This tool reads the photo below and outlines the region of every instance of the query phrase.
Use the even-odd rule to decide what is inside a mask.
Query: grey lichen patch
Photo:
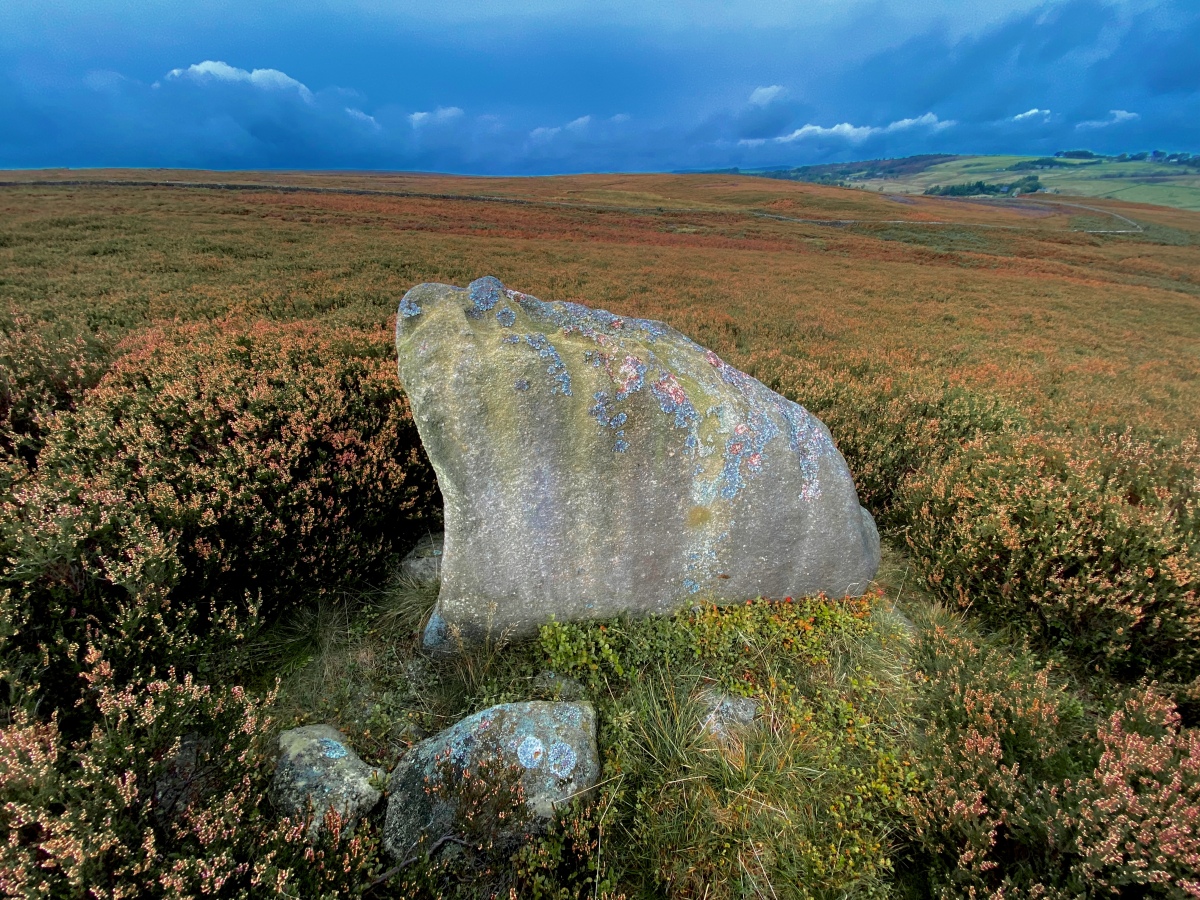
[[[321,830],[326,812],[332,808],[349,826],[370,812],[383,797],[374,784],[382,780],[383,773],[363,762],[347,744],[345,736],[329,725],[308,725],[284,731],[279,738],[280,755],[271,789],[272,803],[283,814],[299,818],[312,814],[308,832],[314,836]]]
[[[535,831],[545,827],[558,807],[594,786],[601,770],[596,742],[596,716],[591,703],[557,703],[533,701],[495,706],[477,713],[413,747],[392,772],[389,783],[389,799],[384,831],[384,847],[396,857],[406,858],[424,835],[434,840],[453,829],[456,810],[452,787],[469,772],[476,772],[485,764],[491,772],[511,772],[520,782],[521,792]],[[511,837],[511,827],[500,821],[490,823],[500,840]]]
[[[426,639],[433,646],[459,632],[527,634],[553,615],[561,619],[669,612],[684,598],[704,592],[734,601],[757,595],[858,594],[867,588],[878,561],[877,536],[860,509],[850,474],[823,424],[799,405],[778,395],[663,323],[627,317],[573,303],[550,303],[508,288],[489,275],[462,289],[444,285],[418,285],[406,294],[401,309],[421,312],[397,317],[398,368],[445,500],[446,544],[439,604]]]

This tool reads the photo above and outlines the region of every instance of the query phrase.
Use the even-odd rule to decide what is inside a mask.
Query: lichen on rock
[[[322,827],[324,816],[331,808],[349,825],[368,814],[383,798],[376,782],[382,782],[383,772],[364,763],[348,745],[346,737],[332,726],[320,724],[297,727],[283,732],[279,736],[280,755],[271,789],[272,804],[283,814],[301,818],[311,813],[309,836],[315,836]]]
[[[419,849],[422,837],[428,846],[459,829],[474,827],[489,831],[500,844],[543,829],[560,806],[594,786],[600,773],[594,709],[590,703],[530,702],[497,705],[471,716],[411,748],[392,773],[383,835],[385,848],[396,858],[406,859]],[[512,799],[524,807],[519,814],[485,803],[481,808],[497,818],[489,822],[463,822],[460,794],[471,791],[471,780],[487,779],[486,791],[501,793],[507,786],[500,783],[506,775],[515,781]],[[480,809],[472,809],[471,816],[480,815]]]
[[[441,284],[421,284],[404,295],[397,320],[399,372],[443,495],[446,531],[439,602],[426,634],[426,646],[446,648],[493,630],[526,635],[548,620],[668,613],[699,596],[719,602],[759,596],[862,594],[880,562],[878,538],[871,516],[860,507],[851,474],[823,422],[662,322],[623,317],[570,302],[543,302],[487,276],[463,289]]]

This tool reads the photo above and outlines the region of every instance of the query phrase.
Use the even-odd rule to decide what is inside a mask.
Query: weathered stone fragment
[[[327,725],[309,725],[285,731],[279,737],[280,757],[272,785],[271,798],[274,806],[283,814],[296,817],[307,815],[310,803],[314,817],[308,833],[314,836],[319,832],[326,812],[332,807],[344,820],[352,823],[370,812],[380,801],[382,794],[371,782],[382,782],[383,772],[364,763],[348,745],[343,733]]]
[[[552,817],[556,807],[596,784],[600,769],[596,739],[595,711],[590,703],[522,702],[491,707],[416,745],[404,756],[391,775],[384,833],[384,847],[399,860],[413,855],[422,836],[428,837],[428,846],[467,827],[486,829],[499,842],[519,837],[524,829],[542,829]],[[508,778],[519,785],[528,816],[507,816],[507,821],[458,823],[456,793],[465,789],[482,774],[493,779]],[[500,793],[504,787],[497,781],[489,787]]]
[[[153,813],[159,825],[165,828],[171,823],[177,821],[192,804],[211,794],[216,788],[219,768],[214,757],[214,741],[193,732],[184,735],[180,738],[178,750],[166,759],[159,775],[153,781]]]
[[[422,537],[415,546],[404,558],[401,563],[401,572],[418,582],[427,583],[436,582],[440,577],[444,543],[444,534],[439,532]]]
[[[719,746],[726,747],[733,745],[741,734],[745,733],[762,714],[762,703],[758,698],[740,696],[709,690],[700,693],[698,699],[704,714],[700,724],[701,730],[713,739]]]
[[[698,597],[723,602],[758,596],[859,595],[867,589],[879,563],[879,542],[872,518],[859,504],[851,475],[822,422],[661,322],[619,317],[574,303],[546,303],[485,276],[464,289],[438,284],[421,284],[404,295],[397,321],[398,370],[445,500],[445,539],[439,601],[424,638],[428,647],[449,649],[493,629],[519,637],[547,621],[670,612]]]

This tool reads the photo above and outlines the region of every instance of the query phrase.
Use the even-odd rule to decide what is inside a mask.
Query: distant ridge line
[[[653,214],[672,213],[739,215],[789,222],[830,227],[849,227],[857,225],[883,225],[898,224],[937,227],[964,227],[1023,231],[1029,229],[1023,226],[988,223],[966,223],[941,221],[853,219],[814,219],[791,217],[754,210],[708,210],[691,207],[630,207],[484,195],[461,194],[242,182],[199,182],[107,179],[99,180],[67,179],[30,181],[0,181],[0,188],[39,187],[142,187],[236,191],[250,191],[392,197],[493,203],[526,206]],[[1068,206],[1108,215],[1130,224],[1134,228],[1097,230],[1071,229],[1078,232],[1093,234],[1144,233],[1143,227],[1131,219],[1109,211],[1083,205],[1053,201],[1041,201],[1042,206]]]

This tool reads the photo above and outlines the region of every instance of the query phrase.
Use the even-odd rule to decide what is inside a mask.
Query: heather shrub
[[[1074,898],[1123,896],[1181,898],[1200,895],[1200,730],[1183,728],[1173,702],[1154,685],[1141,685],[1115,697],[1108,712],[1084,705],[1082,692],[1058,669],[1040,662],[1026,651],[1004,649],[973,634],[950,617],[936,613],[916,631],[912,658],[920,688],[914,712],[925,725],[914,752],[922,788],[908,795],[908,816],[897,867],[900,892],[910,897],[1035,897]]]
[[[151,329],[124,342],[118,362],[76,409],[58,413],[47,433],[33,474],[0,507],[0,537],[8,564],[2,576],[11,615],[6,653],[53,707],[70,709],[89,644],[126,678],[171,664],[190,669],[223,659],[222,642],[331,585],[369,576],[390,553],[412,539],[425,516],[437,513],[436,485],[390,363],[385,334],[260,323],[243,328],[225,325]]]
[[[85,391],[100,380],[110,364],[110,351],[104,338],[76,328],[71,322],[59,323],[34,322],[17,317],[0,323],[0,460],[27,468],[34,464],[55,414],[75,408]]]
[[[1102,754],[1093,774],[1064,786],[1059,805],[1050,823],[1052,840],[1061,853],[1074,855],[1072,889],[1110,895],[1123,894],[1173,898],[1200,897],[1200,729],[1183,729],[1173,703],[1152,685],[1132,692],[1097,731]]]
[[[1056,807],[1056,794],[1063,782],[1085,776],[1091,769],[1094,751],[1088,738],[1089,716],[1060,673],[1024,653],[1002,649],[971,635],[950,619],[942,615],[918,628],[912,648],[912,662],[920,690],[914,713],[925,726],[914,753],[922,788],[909,796],[905,860],[898,867],[907,894],[920,897],[1006,896],[1038,887],[1041,891],[1056,884],[1062,859],[1049,842],[1050,822]]]
[[[967,442],[961,451],[907,478],[901,492],[909,523],[907,540],[928,584],[940,595],[964,606],[973,606],[1001,621],[1020,622],[1029,632],[1091,664],[1128,676],[1147,671],[1184,681],[1200,672],[1200,479],[1200,457],[1193,442],[1174,449],[1121,434],[1089,438],[1028,434],[980,437]]]
[[[171,671],[161,678],[130,682],[115,680],[112,666],[98,653],[88,652],[86,704],[94,724],[88,737],[70,742],[59,732],[56,716],[38,720],[18,708],[0,731],[0,824],[7,838],[0,845],[0,893],[14,898],[164,898],[277,896],[299,898],[359,896],[376,871],[378,835],[368,824],[351,836],[332,813],[325,818],[323,836],[314,843],[306,837],[307,821],[277,818],[264,801],[270,771],[264,751],[272,730],[267,710],[274,696],[255,700],[239,688],[213,688]]]
[[[1025,426],[1021,414],[998,399],[943,381],[908,373],[879,372],[865,362],[857,366],[830,367],[769,352],[750,361],[757,376],[775,390],[798,401],[823,421],[830,429],[855,478],[861,502],[877,516],[881,525],[903,527],[910,524],[908,510],[896,508],[897,491],[906,478],[954,452],[961,442],[981,434],[1003,433]]]
[[[1062,648],[1087,664],[1129,679],[1145,673],[1183,683],[1200,675],[1200,458],[1194,436],[1181,444],[1124,434],[1059,434],[1035,430],[1029,421],[1000,401],[979,392],[914,376],[880,374],[865,363],[860,369],[828,369],[773,353],[754,358],[757,373],[776,389],[798,399],[826,422],[853,471],[862,501],[886,527],[905,536],[920,576],[942,598],[990,614],[996,622],[1017,623],[1047,645]]]

